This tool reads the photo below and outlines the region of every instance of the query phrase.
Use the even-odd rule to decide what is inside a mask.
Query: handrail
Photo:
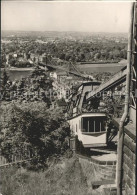
[[[12,155],[12,158],[10,163],[5,157],[0,155],[0,167],[8,166],[11,165],[23,162],[32,160],[32,156],[31,158],[30,156],[23,159],[22,158],[15,155]]]
[[[23,160],[17,161],[16,161],[9,163],[3,164],[1,165],[0,163],[0,167],[5,167],[10,166],[16,164],[27,162],[32,160],[32,158],[30,159]]]

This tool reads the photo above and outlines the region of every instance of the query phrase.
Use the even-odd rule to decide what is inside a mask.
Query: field
[[[89,73],[93,74],[91,73],[98,72],[100,73],[105,72],[116,73],[122,69],[125,65],[120,64],[116,63],[112,64],[114,63],[110,64],[84,64],[77,66],[81,72],[82,71],[83,71],[87,73],[87,74]]]

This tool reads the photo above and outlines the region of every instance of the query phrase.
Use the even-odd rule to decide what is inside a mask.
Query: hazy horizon
[[[55,32],[53,31],[60,32],[76,32],[99,33],[127,33],[128,31],[131,2],[94,2],[90,1],[80,2],[76,1],[72,2],[62,2],[48,1],[50,2],[43,1],[27,1],[29,2],[23,1],[2,1],[1,3],[2,7],[1,12],[1,31],[37,31],[42,32],[46,31]]]
[[[1,32],[4,31],[2,32],[6,31],[19,32],[61,32],[59,33],[64,32],[68,32],[83,33],[92,33],[90,34],[94,33],[98,33],[113,34],[119,34],[117,33],[122,34],[128,34],[128,32],[106,32],[108,31],[105,32],[101,31],[103,32],[99,31],[94,31],[96,32],[88,31],[75,31],[71,30],[73,31],[66,30],[68,31],[58,30],[1,30]]]

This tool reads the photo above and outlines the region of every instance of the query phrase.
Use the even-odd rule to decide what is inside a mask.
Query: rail
[[[12,166],[13,165],[22,163],[27,162],[32,160],[32,158],[30,157],[25,159],[19,158],[14,155],[12,155],[12,160],[9,162],[4,156],[0,156],[0,168],[3,167]]]

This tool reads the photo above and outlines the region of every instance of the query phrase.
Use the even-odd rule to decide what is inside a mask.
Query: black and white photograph
[[[136,108],[137,88],[136,79],[137,57],[137,1],[108,1],[76,0],[65,1],[53,0],[47,1],[33,0],[29,1],[23,0],[1,0],[1,55],[0,78],[0,195],[136,195]]]

